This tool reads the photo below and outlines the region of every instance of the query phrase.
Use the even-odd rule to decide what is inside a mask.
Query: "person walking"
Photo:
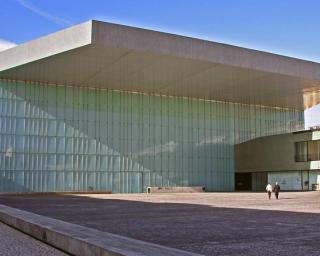
[[[276,199],[278,199],[280,190],[280,187],[277,181],[274,187],[274,191]]]
[[[271,199],[272,189],[273,191],[272,185],[269,183],[268,185],[267,183],[266,190],[267,191],[269,200]]]

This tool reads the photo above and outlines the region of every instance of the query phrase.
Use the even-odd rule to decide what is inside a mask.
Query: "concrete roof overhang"
[[[26,43],[0,53],[0,79],[16,80],[20,81],[100,88],[205,99],[277,107],[293,108],[299,110],[310,107],[320,102],[320,64],[312,62],[234,46],[165,33],[96,21],[89,21]]]

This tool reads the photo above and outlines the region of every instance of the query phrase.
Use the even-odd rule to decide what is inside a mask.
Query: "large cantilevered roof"
[[[0,53],[0,79],[88,87],[112,89],[166,95],[206,99],[248,104],[255,104],[276,107],[294,108],[300,110],[320,103],[320,64],[312,62],[234,46],[176,35],[97,21],[89,21],[41,38],[25,43]]]

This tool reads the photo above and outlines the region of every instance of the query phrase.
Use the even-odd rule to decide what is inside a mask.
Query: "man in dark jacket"
[[[274,187],[274,191],[276,199],[278,199],[280,190],[280,185],[279,187],[278,183],[277,181]]]

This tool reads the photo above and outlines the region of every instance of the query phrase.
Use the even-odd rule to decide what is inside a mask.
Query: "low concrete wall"
[[[40,196],[47,195],[74,195],[91,194],[112,194],[112,191],[71,191],[69,192],[5,192],[1,193],[0,191],[0,195],[19,195],[17,196],[24,195],[33,195],[31,196],[40,195]]]
[[[205,187],[197,186],[193,186],[195,187],[148,187],[147,192],[150,193],[194,193],[205,192]]]
[[[73,255],[86,256],[118,256],[122,255],[131,256],[164,256],[198,256],[200,255],[159,245],[154,244],[133,239],[93,229],[77,225],[54,219],[42,216],[2,205],[0,205],[0,221],[53,246]]]

